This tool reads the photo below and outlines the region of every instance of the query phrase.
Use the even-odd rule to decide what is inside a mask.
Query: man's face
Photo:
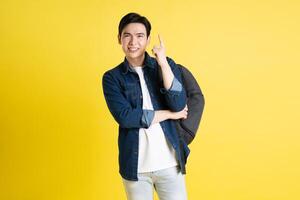
[[[132,59],[141,58],[143,57],[146,50],[146,48],[150,41],[150,35],[147,39],[146,27],[141,23],[129,23],[122,31],[121,36],[119,36],[119,42],[122,46],[123,51],[125,54],[127,58]]]

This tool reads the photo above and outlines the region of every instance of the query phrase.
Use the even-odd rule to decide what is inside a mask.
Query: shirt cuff
[[[167,90],[164,88],[162,88],[159,90],[163,93],[165,93],[169,91],[172,92],[181,92],[182,90],[182,84],[175,78],[177,77],[174,77],[172,83],[171,87],[169,87],[171,88]]]
[[[150,127],[151,124],[153,120],[154,116],[154,110],[143,110],[142,121],[142,123],[145,127],[146,125],[146,128]]]

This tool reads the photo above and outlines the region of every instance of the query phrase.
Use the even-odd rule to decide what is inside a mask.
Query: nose
[[[131,45],[135,45],[136,41],[137,41],[135,36],[133,36],[132,38],[131,36],[130,43]]]

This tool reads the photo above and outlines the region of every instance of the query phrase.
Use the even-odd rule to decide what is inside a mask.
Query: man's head
[[[127,58],[130,59],[142,58],[146,49],[146,48],[150,41],[150,37],[151,25],[147,18],[144,17],[136,13],[129,13],[122,18],[119,24],[119,29],[118,38],[119,44],[121,44],[124,52]]]

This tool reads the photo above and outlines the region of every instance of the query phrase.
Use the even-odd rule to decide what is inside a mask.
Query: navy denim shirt
[[[155,58],[151,57],[145,51],[145,58],[143,66],[143,70],[145,81],[147,85],[153,106],[154,110],[147,110],[142,108],[143,102],[143,98],[138,74],[131,68],[126,58],[123,62],[114,68],[104,73],[102,81],[104,94],[106,102],[111,113],[119,125],[118,148],[119,146],[119,172],[124,179],[137,181],[138,154],[139,144],[139,128],[147,128],[151,125],[154,115],[155,110],[170,110],[175,112],[180,111],[186,106],[186,95],[185,90],[182,86],[181,74],[176,64],[171,58],[167,57],[167,60],[175,76],[170,89],[166,90],[163,86],[163,82],[159,80],[160,67]],[[165,120],[160,123],[166,138],[175,150],[181,171],[184,175],[186,172],[185,165],[190,151],[186,143],[179,136],[175,127],[174,120]]]

